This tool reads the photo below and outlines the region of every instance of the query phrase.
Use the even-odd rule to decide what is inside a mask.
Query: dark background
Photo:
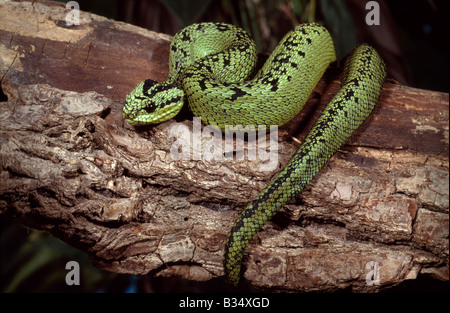
[[[366,0],[260,0],[256,6],[255,1],[219,0],[78,0],[81,10],[90,12],[159,32],[173,35],[182,28],[193,23],[203,21],[221,21],[238,25],[250,33],[257,43],[260,51],[270,53],[283,36],[297,24],[314,21],[324,24],[333,34],[339,59],[343,57],[358,43],[367,42],[376,47],[388,64],[390,76],[405,85],[431,90],[448,92],[449,84],[448,61],[449,39],[449,0],[397,0],[393,1],[379,0],[381,20],[381,26],[369,26],[365,25]]]

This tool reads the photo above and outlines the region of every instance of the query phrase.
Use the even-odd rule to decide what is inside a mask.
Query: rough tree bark
[[[61,4],[53,3],[0,1],[0,69],[1,85],[6,101],[0,103],[0,213],[28,226],[46,230],[67,242],[89,253],[92,262],[98,267],[120,273],[182,276],[192,280],[203,281],[223,275],[222,258],[225,239],[237,215],[288,160],[298,146],[291,136],[303,139],[312,122],[339,86],[335,73],[331,70],[318,85],[304,112],[279,133],[278,168],[272,171],[260,170],[261,161],[172,160],[170,152],[175,139],[169,139],[170,131],[181,125],[192,135],[192,117],[187,113],[174,120],[153,127],[135,128],[124,123],[121,114],[124,97],[139,81],[148,78],[163,81],[167,76],[170,37],[82,12],[80,25],[66,26],[65,17],[68,12]],[[300,291],[328,291],[350,288],[355,291],[375,291],[427,273],[448,281],[448,145],[448,94],[415,89],[387,82],[375,112],[296,200],[287,206],[254,237],[246,251],[244,278],[254,285],[271,290]],[[371,272],[379,268],[380,281],[374,284]]]

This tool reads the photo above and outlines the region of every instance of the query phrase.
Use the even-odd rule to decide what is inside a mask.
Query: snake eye
[[[149,114],[153,113],[155,111],[156,107],[154,103],[149,101],[147,101],[146,106],[143,107],[144,110]]]

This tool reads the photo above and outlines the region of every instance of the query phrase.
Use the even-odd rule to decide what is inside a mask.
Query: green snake
[[[170,44],[169,77],[166,82],[159,83],[152,80],[143,81],[127,96],[123,112],[124,119],[134,125],[158,124],[175,116],[186,101],[191,111],[207,125],[218,125],[222,130],[227,125],[283,125],[298,114],[329,64],[336,59],[334,45],[329,33],[323,26],[313,23],[299,25],[284,37],[262,67],[256,72],[257,52],[254,42],[246,32],[237,27],[222,23],[199,23],[186,27],[174,36]],[[386,77],[385,64],[374,48],[364,44],[354,49],[345,63],[341,79],[341,87],[327,105],[301,146],[285,167],[245,209],[236,220],[225,245],[224,260],[225,275],[229,283],[236,285],[241,277],[241,265],[245,248],[252,236],[287,203],[297,196],[322,168],[331,157],[348,139],[370,114],[378,100]]]

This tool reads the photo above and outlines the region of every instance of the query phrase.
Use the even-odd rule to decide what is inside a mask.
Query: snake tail
[[[245,248],[253,235],[286,204],[300,193],[305,186],[310,182],[329,160],[371,113],[379,98],[386,75],[385,64],[375,49],[367,45],[361,45],[355,49],[346,61],[341,79],[341,87],[327,105],[303,143],[285,167],[263,191],[248,205],[235,222],[225,246],[224,263],[225,274],[229,283],[236,286],[241,276],[241,265]]]

